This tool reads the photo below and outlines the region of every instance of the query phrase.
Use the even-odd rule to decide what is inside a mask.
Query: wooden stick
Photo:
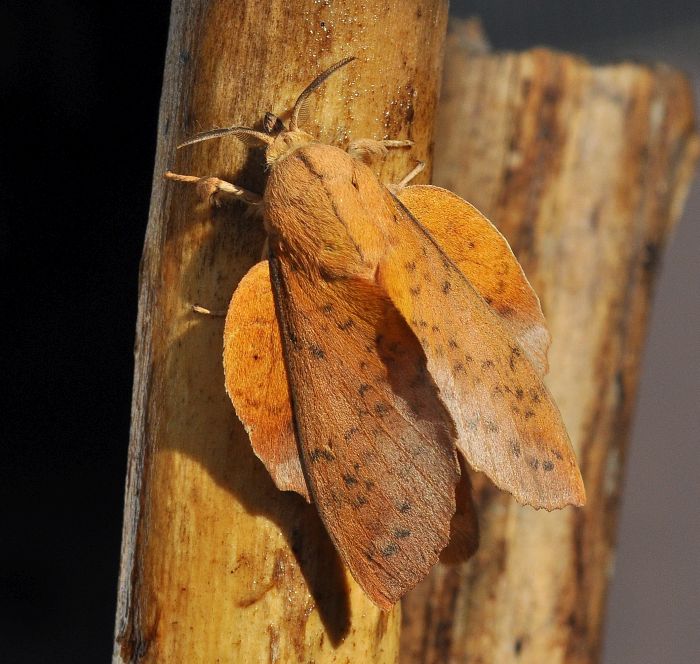
[[[510,240],[543,303],[553,337],[548,384],[558,401],[581,463],[588,496],[587,507],[546,514],[522,507],[480,477],[475,482],[482,537],[480,550],[470,563],[454,568],[441,566],[404,601],[403,663],[586,663],[598,661],[607,585],[611,575],[621,479],[653,283],[667,236],[681,212],[699,150],[690,89],[684,76],[666,67],[629,64],[595,67],[577,58],[540,49],[518,54],[477,55],[464,49],[473,39],[473,27],[461,27],[448,38],[444,89],[437,126],[434,182],[456,192],[488,215]]]
[[[261,153],[230,137],[175,149],[176,145],[201,130],[238,123],[259,128],[266,110],[282,114],[306,85],[325,68],[349,54],[359,59],[330,79],[310,101],[310,120],[304,128],[325,141],[344,145],[356,138],[413,139],[414,149],[391,151],[381,177],[394,183],[419,160],[429,161],[447,9],[445,0],[422,0],[418,2],[350,0],[341,5],[311,0],[260,2],[224,2],[213,0],[174,0],[166,59],[152,199],[141,270],[131,434],[114,655],[114,662],[395,662],[397,657],[400,612],[380,613],[346,573],[314,509],[296,495],[279,492],[256,457],[224,391],[222,364],[222,320],[192,313],[193,303],[212,310],[225,309],[237,282],[259,258],[265,238],[259,216],[245,213],[242,203],[198,207],[194,188],[163,179],[166,170],[203,176],[214,175],[255,193],[264,190],[264,166]]]

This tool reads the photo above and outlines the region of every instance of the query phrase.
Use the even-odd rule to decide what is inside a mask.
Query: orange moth
[[[245,275],[232,297],[225,323],[224,358],[226,388],[258,454],[279,489],[295,491],[314,503],[343,561],[371,599],[386,610],[425,576],[438,559],[448,562],[466,559],[477,547],[477,524],[466,467],[482,472],[521,503],[548,510],[585,503],[584,485],[561,416],[543,381],[549,337],[538,299],[504,238],[482,214],[456,195],[434,186],[383,186],[365,162],[407,141],[356,141],[347,151],[320,143],[299,127],[308,97],[327,77],[354,58],[347,58],[318,76],[296,100],[287,128],[278,117],[267,113],[264,133],[241,126],[199,134],[185,144],[230,134],[265,147],[269,175],[262,197],[215,178],[166,174],[171,179],[197,183],[207,195],[232,196],[259,207],[268,236],[268,255]]]

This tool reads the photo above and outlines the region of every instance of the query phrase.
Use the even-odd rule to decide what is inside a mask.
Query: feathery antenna
[[[264,133],[245,127],[234,126],[234,127],[223,128],[210,130],[196,135],[180,144],[176,147],[179,149],[183,147],[207,140],[232,134],[247,144],[257,144],[262,143],[269,145],[274,141],[273,137]]]
[[[304,115],[303,109],[310,95],[327,80],[326,79],[338,70],[356,59],[353,55],[336,63],[315,78],[300,95],[294,105],[291,116],[289,127],[292,131],[298,129],[299,117]]]

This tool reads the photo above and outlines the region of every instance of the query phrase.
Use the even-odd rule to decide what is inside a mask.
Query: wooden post
[[[683,75],[664,66],[648,67],[627,63],[597,68],[578,58],[541,49],[518,54],[475,54],[473,27],[461,26],[448,38],[443,95],[438,115],[434,182],[456,192],[482,210],[507,235],[540,297],[553,336],[548,383],[562,411],[580,461],[589,498],[586,508],[547,513],[521,507],[481,478],[475,482],[482,539],[476,558],[459,568],[440,567],[404,601],[403,663],[588,663],[598,661],[607,586],[612,569],[617,511],[626,446],[653,283],[667,236],[681,212],[699,150],[690,89]]]
[[[169,167],[179,172],[218,176],[260,192],[263,186],[263,156],[232,138],[199,144],[176,152],[176,143],[200,130],[232,124],[259,125],[265,111],[283,112],[319,72],[348,54],[359,59],[332,78],[311,101],[308,130],[327,142],[346,144],[351,137],[412,138],[416,148],[391,154],[382,173],[384,181],[397,181],[420,159],[430,161],[430,143],[440,80],[447,8],[445,0],[421,0],[416,3],[348,0],[341,5],[313,0],[242,2],[218,0],[174,0],[166,59],[152,200],[142,262],[131,431],[114,662],[395,662],[398,656],[399,610],[381,614],[346,573],[313,508],[294,494],[278,492],[255,455],[224,391],[222,364],[223,320],[194,314],[192,304],[224,310],[239,279],[260,256],[263,240],[262,225],[237,206],[198,210],[194,189],[162,180]]]

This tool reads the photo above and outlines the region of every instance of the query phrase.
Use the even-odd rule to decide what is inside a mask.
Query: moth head
[[[348,57],[336,63],[315,78],[298,97],[292,109],[288,128],[279,117],[270,112],[266,113],[263,122],[263,132],[246,127],[236,126],[216,129],[198,134],[180,144],[178,148],[211,139],[231,135],[235,136],[247,145],[258,146],[262,145],[266,147],[266,162],[271,165],[294,150],[315,140],[312,136],[298,127],[308,119],[308,100],[311,94],[319,88],[326,80],[332,74],[355,59],[354,57]]]

